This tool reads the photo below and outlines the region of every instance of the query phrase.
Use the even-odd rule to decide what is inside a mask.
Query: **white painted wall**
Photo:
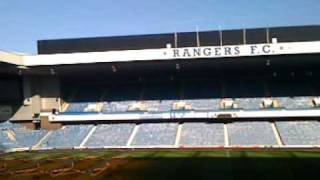
[[[169,48],[155,49],[133,50],[118,51],[98,52],[79,53],[61,54],[40,55],[28,56],[24,56],[24,65],[27,66],[55,65],[64,64],[73,64],[90,63],[113,62],[139,61],[162,60],[186,59],[201,58],[215,58],[230,57],[253,56],[273,55],[292,54],[307,54],[320,53],[320,41],[315,41],[313,42],[299,42],[287,43],[265,44],[244,45],[234,46],[193,47],[185,48]],[[200,56],[182,57],[174,57],[174,50],[178,50],[182,51],[186,49],[190,50],[190,51],[194,48],[201,48],[202,51],[206,48],[225,48],[227,47],[233,48],[235,47],[239,47],[240,54],[224,55],[215,55],[213,54],[209,56],[204,55]],[[262,48],[267,45],[270,46],[270,52],[266,53],[262,51]],[[252,46],[256,46],[254,55],[252,53]]]

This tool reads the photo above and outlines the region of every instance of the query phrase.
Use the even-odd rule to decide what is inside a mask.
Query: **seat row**
[[[217,146],[221,147],[230,146],[281,146],[303,146],[307,145],[312,146],[320,146],[320,121],[281,121],[273,123],[265,121],[247,121],[245,122],[220,123],[198,122],[194,122],[176,123],[172,122],[156,123],[144,123],[140,124],[128,123],[106,124],[96,125],[69,125],[65,126],[61,129],[53,131],[33,130],[28,130],[21,127],[17,128],[13,128],[9,127],[0,129],[0,149],[5,149],[35,147],[39,149],[84,147],[89,148],[102,148],[107,147],[111,148],[154,147],[208,147]]]
[[[229,109],[235,109],[254,110],[275,108],[294,109],[308,109],[318,107],[320,106],[320,98],[316,97],[278,97],[276,98],[241,98],[229,99],[231,98],[223,99],[204,99],[182,100],[157,100],[135,101],[126,101],[104,102],[99,106],[99,103],[93,102],[71,102],[69,106],[65,112],[74,112],[78,113],[81,112],[97,112],[108,113],[127,112],[138,111],[161,112],[165,112],[175,110],[192,110],[215,111]]]

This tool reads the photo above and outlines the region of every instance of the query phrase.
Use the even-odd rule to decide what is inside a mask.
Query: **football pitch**
[[[184,150],[180,151],[174,150],[100,150],[52,150],[50,151],[39,151],[8,153],[0,155],[0,179],[18,179],[22,178],[27,179],[50,179],[54,178],[59,179],[129,179],[228,179],[264,179],[268,180],[281,179],[307,179],[314,178],[318,179],[320,166],[320,154],[318,151],[290,150]]]

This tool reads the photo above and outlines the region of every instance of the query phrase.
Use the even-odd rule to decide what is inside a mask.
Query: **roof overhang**
[[[12,53],[0,51],[0,63],[4,63],[16,65],[21,66],[25,65],[24,64],[24,56]]]
[[[247,57],[262,56],[283,55],[306,54],[320,54],[320,41],[314,41],[312,42],[299,42],[279,43],[257,44],[240,45],[220,46],[205,46],[197,47],[175,48],[146,49],[140,50],[127,50],[119,51],[97,52],[76,53],[62,54],[34,55],[20,55],[4,52],[0,52],[0,62],[7,63],[22,67],[41,66],[48,66],[84,64],[103,63],[135,62],[137,61],[148,62],[155,60],[164,61],[190,59],[213,59],[231,57]]]
[[[175,48],[148,49],[140,50],[129,50],[119,51],[97,52],[79,53],[61,54],[39,55],[23,56],[23,66],[48,66],[72,64],[108,63],[121,62],[146,61],[159,60],[165,60],[167,61],[181,59],[195,59],[208,58],[212,59],[230,57],[237,57],[281,55],[300,54],[315,54],[320,53],[320,41],[314,41],[312,42],[300,42],[280,43],[258,44],[242,45],[220,46],[205,46],[197,47]]]

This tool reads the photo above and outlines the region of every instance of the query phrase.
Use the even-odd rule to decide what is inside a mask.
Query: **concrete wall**
[[[60,82],[58,76],[23,76],[23,103],[14,114],[10,120],[23,121],[28,120],[32,120],[38,115],[42,112],[47,111],[45,112],[50,112],[54,109],[60,109]]]
[[[41,102],[41,110],[42,112],[45,111],[51,112],[53,108],[58,110],[60,107],[60,80],[58,76],[48,76],[46,77],[42,77],[40,88]]]
[[[32,77],[26,76],[24,76],[22,81],[23,93],[23,100],[22,104],[17,110],[14,114],[12,118],[9,120],[20,120],[18,121],[27,120],[32,120],[33,118],[33,102],[35,106],[36,103],[34,103],[37,99],[38,98],[33,98],[32,88]]]
[[[48,116],[41,116],[41,120],[40,125],[41,123],[41,129],[50,130],[56,130],[62,128],[62,124],[60,123],[52,123],[48,120]]]

